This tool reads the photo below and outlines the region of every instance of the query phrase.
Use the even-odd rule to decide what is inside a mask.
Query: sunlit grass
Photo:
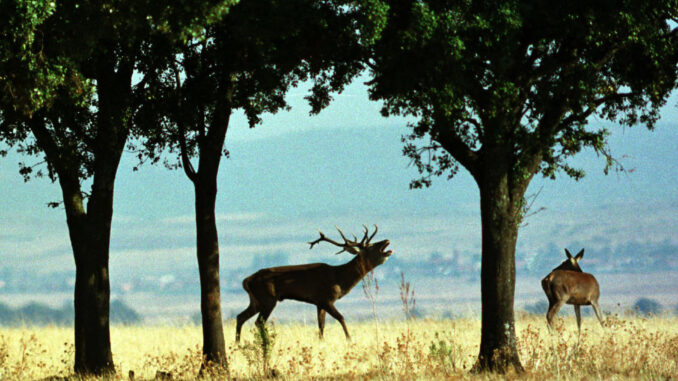
[[[477,355],[481,323],[475,319],[351,322],[347,323],[354,339],[346,341],[341,327],[329,318],[324,341],[319,341],[315,324],[275,324],[270,329],[274,336],[268,372],[263,370],[260,349],[256,343],[254,324],[245,325],[241,345],[233,343],[234,322],[225,325],[230,377],[240,379],[261,379],[274,374],[282,380],[313,379],[383,379],[491,379],[497,376],[474,375],[469,372]],[[606,317],[606,329],[602,329],[595,318],[584,318],[581,336],[578,340],[574,316],[557,318],[554,332],[549,334],[542,316],[520,315],[517,320],[520,357],[526,371],[522,376],[513,375],[508,378],[533,379],[670,379],[678,375],[678,319],[674,317],[630,318]],[[195,379],[200,367],[201,351],[201,329],[195,326],[173,327],[142,326],[138,327],[114,326],[111,331],[113,354],[117,369],[116,379],[127,379],[130,370],[134,371],[136,379],[153,379],[157,371],[170,372],[174,379]],[[0,380],[31,380],[70,375],[73,363],[73,344],[72,329],[67,327],[48,327],[44,328],[0,328]]]

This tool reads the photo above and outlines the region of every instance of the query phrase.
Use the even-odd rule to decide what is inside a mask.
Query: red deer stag
[[[390,242],[386,240],[370,243],[379,228],[375,225],[374,233],[368,237],[368,229],[364,225],[365,231],[361,241],[347,239],[341,231],[337,228],[344,242],[340,243],[329,239],[320,231],[320,238],[309,243],[311,249],[322,240],[342,248],[337,254],[347,252],[356,256],[350,262],[335,267],[324,263],[318,263],[268,268],[260,270],[244,279],[243,286],[250,298],[249,306],[237,316],[236,335],[236,342],[239,342],[242,325],[255,314],[260,313],[255,324],[264,324],[279,300],[291,299],[316,305],[320,339],[322,339],[324,330],[325,312],[327,312],[341,324],[347,339],[351,339],[343,317],[333,303],[345,295],[372,269],[385,262],[392,253],[392,250],[385,251]]]
[[[573,304],[579,333],[581,332],[581,324],[580,305],[591,305],[602,327],[604,327],[602,317],[598,303],[598,299],[600,294],[599,285],[594,276],[588,273],[584,273],[579,266],[578,261],[584,256],[584,248],[577,255],[573,257],[569,251],[564,249],[568,259],[566,260],[543,279],[541,283],[549,302],[549,308],[546,316],[549,328],[552,328],[552,320],[554,316],[564,304]]]

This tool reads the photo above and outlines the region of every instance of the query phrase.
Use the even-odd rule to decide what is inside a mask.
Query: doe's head
[[[579,251],[577,255],[573,256],[572,255],[567,248],[565,251],[567,258],[563,263],[553,270],[567,270],[579,272],[583,272],[578,263],[583,256],[584,254],[584,248]]]

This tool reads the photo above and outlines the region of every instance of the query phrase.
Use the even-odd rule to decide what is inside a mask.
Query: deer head
[[[568,259],[566,260],[553,270],[566,270],[579,272],[583,272],[578,263],[581,258],[583,257],[584,253],[584,249],[581,249],[579,253],[575,256],[572,256],[568,249],[565,249],[565,252]]]
[[[390,243],[390,240],[383,240],[375,243],[371,243],[378,230],[377,224],[372,235],[369,235],[369,230],[364,224],[364,235],[359,242],[354,235],[353,240],[348,240],[340,229],[336,228],[344,241],[343,244],[328,238],[321,232],[319,232],[320,236],[317,240],[309,242],[311,248],[323,240],[341,248],[336,254],[344,252],[359,256],[368,263],[371,268],[375,267],[385,262],[392,253],[392,250],[386,250]]]

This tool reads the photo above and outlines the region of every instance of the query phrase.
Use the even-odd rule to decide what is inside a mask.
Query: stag
[[[600,323],[604,328],[599,306],[598,299],[600,294],[598,282],[593,275],[583,272],[578,263],[585,253],[583,248],[574,258],[569,251],[564,249],[568,259],[566,260],[543,279],[541,283],[549,302],[549,308],[546,316],[548,325],[551,330],[552,326],[552,320],[555,315],[564,304],[570,304],[574,306],[578,329],[578,333],[581,334],[581,323],[580,306],[585,305],[591,305]]]
[[[334,266],[323,263],[318,263],[277,267],[262,269],[244,279],[243,287],[250,297],[249,306],[237,316],[236,333],[236,342],[239,342],[242,325],[255,314],[260,313],[255,323],[260,326],[265,323],[278,301],[290,299],[313,304],[317,307],[317,317],[320,337],[322,340],[324,329],[326,311],[340,323],[347,339],[351,339],[343,317],[334,305],[335,301],[343,297],[370,271],[387,260],[393,251],[385,249],[391,244],[388,240],[371,243],[378,230],[376,225],[372,235],[368,237],[368,228],[364,226],[364,236],[360,242],[354,235],[353,240],[347,239],[340,229],[336,228],[344,242],[340,243],[328,238],[321,231],[319,239],[309,242],[311,249],[320,242],[325,241],[341,248],[336,254],[347,252],[356,256],[344,265]]]

